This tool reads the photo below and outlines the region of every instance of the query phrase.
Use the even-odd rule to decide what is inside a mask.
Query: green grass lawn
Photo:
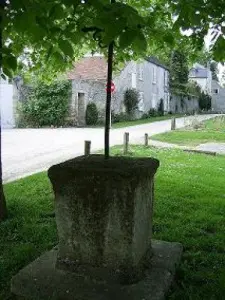
[[[181,117],[184,115],[167,115],[163,116],[153,117],[145,119],[141,119],[130,121],[119,122],[112,124],[112,127],[113,129],[126,127],[138,125],[150,123],[158,121],[161,121],[170,119],[174,117]]]
[[[197,146],[197,145],[209,142],[216,142],[225,143],[225,117],[216,117],[218,118],[208,120],[202,123],[198,129],[182,129],[169,132],[152,136],[151,139],[158,140],[163,142],[172,143],[180,145],[191,146]]]
[[[134,146],[129,148],[133,156],[150,156],[158,158],[161,164],[156,176],[155,189],[154,218],[154,238],[170,241],[182,242],[184,249],[182,262],[177,273],[176,284],[167,299],[187,300],[224,299],[225,291],[225,204],[224,178],[225,160],[223,156],[212,157],[200,154],[187,153],[177,150],[146,148],[139,146]],[[56,226],[53,218],[41,216],[53,210],[53,197],[50,184],[45,173],[41,173],[6,185],[5,190],[9,211],[9,219],[0,225],[0,299],[7,300],[10,277],[21,268],[47,250],[52,248],[57,242]],[[114,155],[122,153],[122,147],[114,147],[112,151]]]

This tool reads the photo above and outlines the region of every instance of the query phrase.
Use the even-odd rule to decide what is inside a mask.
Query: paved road
[[[6,182],[12,181],[40,171],[46,170],[52,165],[79,155],[83,155],[84,140],[92,140],[92,151],[103,149],[104,135],[104,130],[101,128],[96,129],[86,128],[69,128],[67,129],[19,129],[3,130],[2,137],[2,152],[3,174],[3,181]],[[111,130],[110,142],[111,146],[123,143],[123,135],[126,131],[130,133],[130,143],[143,143],[144,135],[146,132],[150,136],[154,134],[170,131],[171,121],[169,120],[119,129],[115,129]],[[198,118],[199,121],[213,117],[216,115],[202,115],[198,117],[194,116],[177,119],[177,127],[180,128],[190,124],[194,119]]]
[[[201,144],[195,148],[198,150],[213,152],[215,152],[222,155],[225,155],[225,143],[204,143],[206,144]]]

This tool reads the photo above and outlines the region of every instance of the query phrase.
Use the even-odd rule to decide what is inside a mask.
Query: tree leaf
[[[7,77],[12,78],[13,76],[12,71],[8,68],[4,67],[6,68],[3,68],[3,75],[4,73]]]
[[[66,55],[72,58],[73,58],[74,55],[74,51],[72,46],[68,40],[60,40],[58,43],[60,50]]]
[[[130,29],[125,30],[127,31],[122,32],[122,33],[119,38],[119,45],[121,49],[125,49],[126,48],[130,45],[131,45],[135,38],[136,38],[137,32],[137,31]]]
[[[139,32],[138,36],[137,34],[132,44],[133,46],[134,51],[137,53],[145,53],[147,49],[147,42],[145,38],[145,37],[142,32]]]
[[[6,62],[6,63],[9,68],[10,69],[14,71],[17,69],[17,60],[15,56],[11,55],[10,55],[5,58]]]

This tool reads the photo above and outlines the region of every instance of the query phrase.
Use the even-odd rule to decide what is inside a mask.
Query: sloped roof
[[[189,76],[193,78],[208,78],[208,70],[205,68],[192,68],[189,73]]]
[[[146,57],[145,60],[156,65],[165,69],[169,71],[169,68],[165,65],[160,62],[156,57],[152,56],[148,57]]]
[[[69,72],[68,73],[68,79],[72,79],[91,80],[106,80],[107,78],[107,62],[105,58],[96,56],[92,56],[90,57],[85,57],[76,63],[75,64],[73,69]],[[150,57],[144,58],[149,62],[161,67],[167,70],[169,70],[169,68],[164,65],[156,58],[152,56]]]
[[[74,65],[74,69],[69,72],[68,74],[68,78],[71,79],[93,80],[106,80],[107,76],[107,62],[105,58],[103,57],[84,57]]]

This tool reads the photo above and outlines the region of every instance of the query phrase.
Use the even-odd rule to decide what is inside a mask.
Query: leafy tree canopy
[[[170,86],[172,91],[179,94],[179,93],[184,94],[186,93],[189,71],[187,59],[184,53],[180,51],[176,50],[174,51],[173,51],[171,56],[170,73]]]
[[[212,79],[218,81],[219,81],[218,76],[219,71],[218,67],[218,63],[214,61],[213,60],[210,64],[210,69],[212,73]]]
[[[104,53],[107,49],[106,45],[115,40],[115,52],[117,60],[122,60],[142,56],[153,49],[172,48],[181,37],[181,30],[191,30],[191,38],[195,47],[201,49],[204,41],[204,37],[210,28],[213,29],[212,38],[215,42],[213,53],[218,60],[222,60],[225,55],[223,50],[225,45],[224,32],[225,34],[224,20],[225,2],[208,0],[174,0],[169,2],[165,0],[134,0],[118,1],[111,5],[108,0],[53,0],[49,1],[43,0],[0,0],[6,4],[0,11],[2,18],[1,28],[3,29],[3,72],[10,76],[18,67],[17,57],[27,62],[30,67],[43,68],[43,57],[47,65],[51,65],[51,73],[63,70],[88,49],[100,50]]]

